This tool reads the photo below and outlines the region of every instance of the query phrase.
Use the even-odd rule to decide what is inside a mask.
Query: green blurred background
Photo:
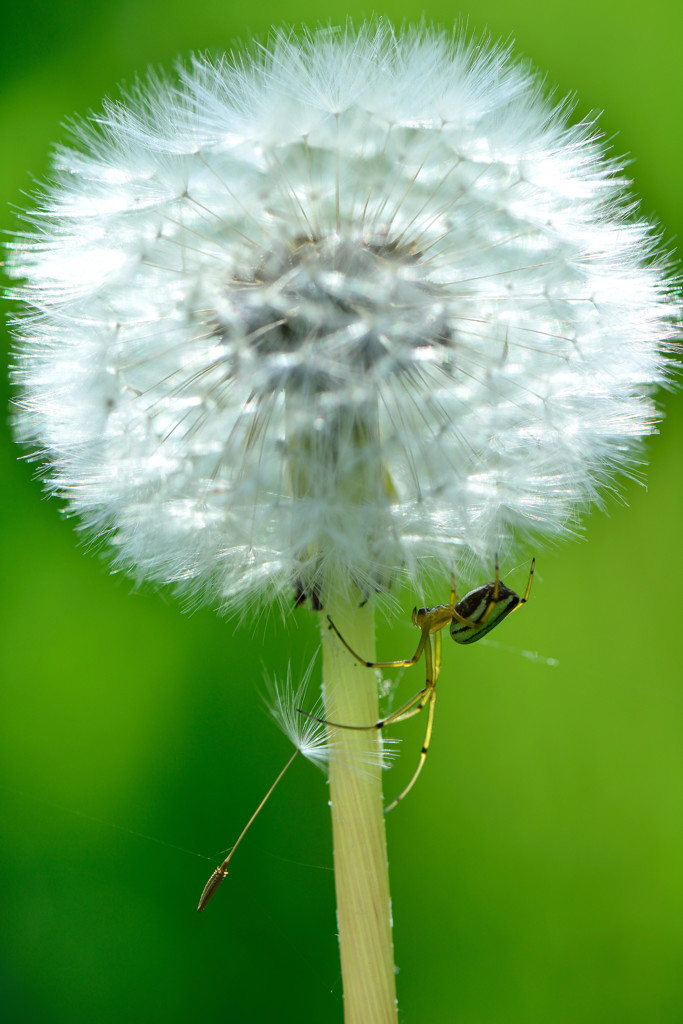
[[[30,466],[18,461],[3,414],[1,441],[0,760],[2,923],[0,929],[0,1004],[4,1021],[35,1022],[336,1021],[342,1020],[326,783],[307,762],[297,763],[235,859],[229,879],[204,915],[194,913],[198,896],[220,850],[231,843],[290,752],[265,713],[259,695],[264,670],[284,675],[289,651],[296,677],[316,649],[314,617],[301,611],[289,626],[263,616],[238,628],[204,609],[188,617],[169,594],[137,593],[83,548],[53,502],[44,502]],[[669,395],[662,434],[649,443],[648,489],[626,482],[625,498],[589,519],[584,542],[540,555],[532,602],[491,638],[503,644],[460,649],[446,643],[436,730],[427,767],[415,791],[388,820],[401,1021],[480,1024],[683,1021],[682,629],[680,622],[683,400]],[[84,113],[151,65],[170,66],[179,52],[223,49],[275,23],[361,18],[361,6],[264,3],[259,13],[211,0],[102,0],[97,4],[28,2],[3,9],[0,37],[0,192],[13,205],[46,170],[49,147],[73,112]],[[562,92],[577,90],[577,116],[603,108],[602,127],[634,161],[633,172],[645,211],[658,217],[674,245],[683,217],[681,106],[683,7],[675,1],[550,4],[536,0],[486,0],[467,9],[433,3],[425,15],[448,25],[459,12],[473,33],[512,38]],[[412,650],[408,594],[403,616],[380,630],[379,651],[389,658]],[[402,726],[404,756],[385,784],[395,795],[416,761],[423,724]],[[419,18],[423,6],[397,3],[385,11],[396,21]],[[507,577],[518,589],[525,584],[527,565],[520,563]],[[11,229],[14,214],[3,201],[0,226]],[[399,691],[407,696],[419,685],[421,669]],[[526,656],[525,650],[558,660],[558,667]],[[1,401],[6,409],[10,391],[3,377]]]

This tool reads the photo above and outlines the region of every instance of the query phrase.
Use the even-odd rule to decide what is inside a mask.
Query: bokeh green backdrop
[[[44,502],[30,466],[18,461],[3,414],[1,455],[0,618],[0,861],[1,865],[0,1004],[3,1020],[27,1024],[131,1021],[332,1022],[342,1020],[326,784],[310,764],[297,763],[236,858],[229,878],[204,916],[194,913],[199,892],[220,849],[230,844],[287,756],[288,744],[263,712],[259,694],[264,669],[283,676],[289,656],[297,676],[317,647],[314,618],[303,611],[286,628],[274,617],[226,624],[207,609],[185,616],[170,594],[137,593],[83,548],[53,502]],[[562,550],[540,552],[532,603],[491,638],[505,646],[447,647],[430,762],[414,793],[388,819],[401,1021],[480,1024],[683,1021],[683,702],[680,598],[683,405],[675,394],[666,398],[663,432],[648,444],[647,488],[625,482],[628,505],[612,500],[588,522],[584,541]],[[359,18],[362,7],[293,2],[254,9],[208,0],[99,0],[26,1],[3,9],[0,37],[0,191],[9,203],[21,204],[70,114],[95,108],[117,83],[193,49],[220,50],[273,23]],[[561,90],[578,92],[577,116],[604,107],[603,128],[631,156],[645,211],[660,218],[670,239],[680,236],[683,211],[681,110],[683,9],[675,0],[554,3],[528,0],[485,0],[459,12],[475,33],[511,38]],[[392,658],[413,649],[405,596],[405,614],[380,630],[379,651]],[[404,758],[385,783],[395,794],[416,760],[422,723],[402,727]],[[398,2],[386,12],[397,20],[419,18],[423,7]],[[455,10],[441,1],[427,8],[427,17],[450,25]],[[520,562],[508,580],[523,587],[527,566]],[[417,687],[421,669],[401,683],[405,696]],[[13,226],[13,211],[1,204],[2,228]],[[523,651],[536,651],[560,665],[530,660]],[[2,408],[10,398],[3,378]]]

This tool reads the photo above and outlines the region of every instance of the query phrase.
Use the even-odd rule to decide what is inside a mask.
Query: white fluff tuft
[[[663,381],[680,311],[654,227],[634,216],[618,163],[607,157],[594,123],[570,124],[568,106],[547,99],[540,79],[501,48],[426,29],[401,31],[379,22],[361,29],[273,35],[268,47],[238,58],[194,59],[175,83],[153,78],[76,129],[75,147],[56,151],[53,179],[14,246],[11,265],[25,309],[16,325],[17,433],[46,464],[49,490],[64,498],[89,531],[112,542],[115,565],[142,579],[175,584],[232,610],[249,602],[387,589],[398,571],[418,590],[427,574],[511,554],[517,542],[552,540],[575,532],[578,514],[603,491],[616,471],[632,465],[639,441],[657,422],[652,390]]]
[[[323,700],[320,696],[311,708],[307,708],[309,685],[315,663],[314,658],[304,673],[298,685],[294,686],[290,664],[284,685],[280,684],[277,679],[267,680],[268,691],[266,699],[266,706],[280,728],[294,746],[304,757],[324,771],[331,760],[339,760],[345,756],[346,748],[334,740],[334,729],[331,738],[323,721],[325,713]],[[390,767],[399,752],[391,747],[397,747],[400,740],[378,733],[379,745],[375,756],[372,751],[365,752],[365,758],[357,756],[349,768],[362,771],[366,768],[379,767],[385,769]]]

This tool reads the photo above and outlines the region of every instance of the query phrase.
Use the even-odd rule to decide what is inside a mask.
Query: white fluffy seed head
[[[661,383],[680,312],[652,225],[635,217],[616,163],[606,157],[593,123],[569,124],[567,104],[552,105],[536,76],[502,49],[423,29],[397,33],[381,22],[362,29],[274,35],[268,47],[240,58],[195,59],[174,84],[155,77],[75,130],[75,146],[56,151],[53,181],[14,247],[11,265],[25,309],[17,324],[18,434],[46,464],[48,484],[91,531],[112,541],[115,564],[142,579],[176,583],[229,609],[274,596],[325,599],[332,591],[383,591],[401,570],[416,589],[432,570],[506,557],[518,540],[556,539],[575,530],[578,514],[631,460],[657,418],[651,391]]]

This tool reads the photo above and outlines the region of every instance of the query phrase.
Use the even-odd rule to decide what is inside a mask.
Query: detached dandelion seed
[[[304,702],[314,665],[311,661],[297,688],[293,684],[291,670],[289,665],[285,685],[281,687],[275,679],[269,687],[268,707],[274,719],[293,744],[295,750],[277,776],[222,862],[212,873],[203,889],[197,909],[201,913],[227,875],[227,869],[233,855],[299,753],[322,770],[335,755],[334,743],[329,741],[325,733],[324,724],[316,714],[323,711],[321,699],[313,708],[311,713],[301,714],[297,707]],[[394,753],[382,749],[377,759],[371,762],[374,766],[387,767]],[[362,770],[362,766],[353,763],[354,770]]]
[[[429,577],[489,572],[498,553],[503,566],[520,544],[553,541],[576,533],[581,512],[638,459],[639,442],[657,423],[652,391],[664,381],[681,311],[656,229],[634,213],[620,163],[606,154],[594,122],[569,123],[569,105],[550,101],[539,78],[505,49],[422,28],[399,33],[379,21],[359,29],[274,34],[268,46],[241,57],[196,58],[171,82],[154,77],[76,128],[74,145],[56,150],[52,180],[12,247],[11,265],[25,309],[16,322],[16,431],[44,466],[46,484],[90,534],[110,542],[114,565],[141,580],[175,584],[191,601],[212,600],[228,613],[278,600],[326,609],[350,647],[374,661],[372,601],[399,579],[421,594]],[[329,764],[346,1020],[370,1022],[396,1019],[379,768],[371,779],[343,768],[351,760],[376,756],[378,737],[358,731],[339,736],[346,753]],[[378,721],[375,681],[328,633],[323,619],[324,717],[353,725]],[[371,928],[358,908],[383,907]]]

